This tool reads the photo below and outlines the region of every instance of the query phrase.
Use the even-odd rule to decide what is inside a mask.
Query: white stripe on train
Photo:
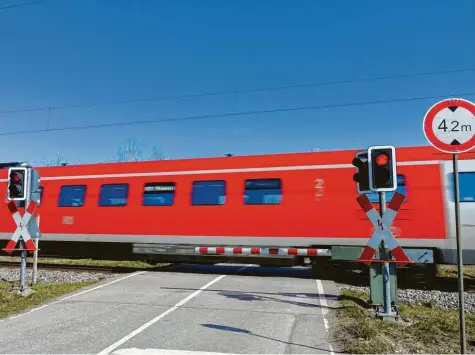
[[[211,170],[191,170],[169,171],[155,172],[133,173],[109,174],[80,175],[62,176],[51,176],[41,177],[42,181],[59,180],[88,179],[119,178],[136,177],[164,176],[185,175],[221,174],[234,173],[267,172],[278,171],[312,170],[331,169],[356,168],[351,164],[328,164],[326,165],[311,165],[289,166],[264,167],[252,168],[215,169]],[[439,160],[432,160],[428,161],[416,161],[398,162],[397,166],[426,165],[434,165],[443,163]],[[7,182],[7,179],[0,179],[0,182]]]

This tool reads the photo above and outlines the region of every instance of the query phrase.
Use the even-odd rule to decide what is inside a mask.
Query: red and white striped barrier
[[[194,252],[199,254],[216,255],[287,255],[310,256],[331,256],[331,249],[314,249],[282,248],[254,248],[232,247],[196,247]]]
[[[365,264],[369,264],[373,258],[381,242],[384,241],[386,245],[397,260],[398,264],[403,265],[412,262],[398,243],[391,231],[390,227],[406,196],[396,192],[387,207],[382,218],[371,203],[366,195],[362,195],[357,198],[357,201],[364,211],[375,228],[374,232],[363,252],[358,260],[364,262]]]
[[[27,208],[23,217],[21,215],[14,201],[10,201],[8,204],[8,208],[12,215],[17,227],[11,239],[3,250],[9,254],[14,251],[14,247],[15,247],[21,235],[27,250],[32,251],[37,250],[35,244],[31,238],[30,234],[28,230],[28,223],[29,223],[33,213],[37,206],[37,204],[35,201],[31,201]]]

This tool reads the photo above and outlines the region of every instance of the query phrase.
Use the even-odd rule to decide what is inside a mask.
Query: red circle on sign
[[[472,138],[463,144],[453,145],[446,143],[438,139],[433,130],[432,127],[433,122],[437,114],[443,109],[454,106],[461,107],[471,112],[475,117],[475,105],[467,100],[455,98],[438,102],[431,107],[426,114],[423,121],[423,131],[427,140],[428,140],[430,144],[440,151],[448,153],[461,153],[469,151],[475,147],[475,133]],[[474,123],[475,125],[475,118]]]
[[[381,166],[383,166],[387,164],[389,160],[389,157],[385,154],[379,154],[376,158],[376,163]]]

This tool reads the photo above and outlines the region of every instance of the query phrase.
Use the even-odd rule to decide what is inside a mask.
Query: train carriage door
[[[470,250],[473,252],[467,253],[467,257],[464,256],[464,263],[475,264],[475,160],[458,160],[459,180],[460,208],[461,235],[462,237],[462,246],[464,250]],[[444,162],[445,179],[444,184],[446,188],[445,196],[448,204],[447,208],[448,214],[448,224],[450,232],[450,238],[455,238],[455,205],[453,179],[453,169],[451,160]]]

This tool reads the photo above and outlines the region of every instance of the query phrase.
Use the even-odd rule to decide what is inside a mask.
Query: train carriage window
[[[174,201],[175,191],[175,182],[155,182],[153,183],[147,183],[144,185],[143,198],[143,206],[169,206],[173,205]]]
[[[213,181],[194,181],[192,187],[191,204],[196,206],[201,205],[224,205],[226,200],[226,181],[222,180],[217,180]]]
[[[128,184],[105,184],[101,186],[99,198],[99,206],[104,207],[126,206],[128,198],[128,191],[129,187]]]
[[[406,196],[404,202],[407,202],[408,197],[407,196],[407,192],[405,175],[399,174],[397,176],[397,187],[396,191],[386,192],[386,202],[389,203],[392,199],[395,193],[396,192],[398,192]],[[372,203],[379,203],[379,198],[378,193],[374,192],[376,193],[368,193],[367,196]]]
[[[86,192],[86,185],[65,185],[61,187],[59,196],[58,207],[81,207],[84,205],[84,201]]]
[[[475,203],[475,172],[459,172],[459,194],[460,202],[470,202]],[[454,176],[452,172],[449,177],[450,179],[450,186],[452,198],[452,202],[456,199],[454,197],[453,180]]]
[[[249,179],[245,181],[244,204],[249,205],[276,204],[280,204],[282,200],[282,186],[281,179],[273,178],[275,179]]]

